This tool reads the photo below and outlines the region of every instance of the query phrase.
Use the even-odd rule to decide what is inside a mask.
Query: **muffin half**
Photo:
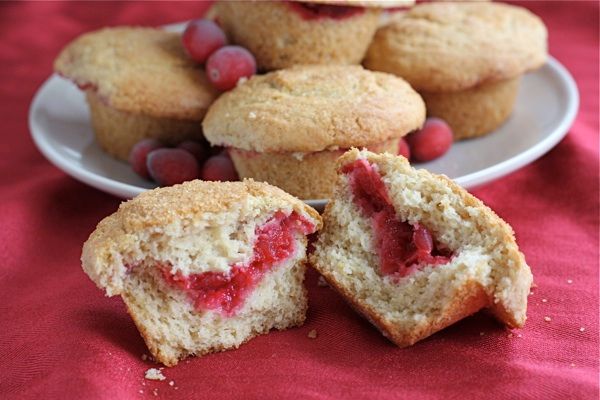
[[[273,328],[284,329],[304,323],[307,301],[304,280],[307,235],[320,228],[321,220],[316,211],[275,187],[251,181],[223,183],[192,181],[181,185],[149,191],[121,205],[116,213],[102,220],[83,246],[82,265],[85,272],[109,296],[120,295],[152,354],[159,361],[170,367],[188,355],[198,355],[234,348],[255,336],[266,333]]]
[[[434,175],[424,170],[414,170],[405,158],[386,154],[379,155],[353,149],[340,158],[335,194],[324,212],[324,230],[320,233],[310,260],[312,264],[346,299],[387,337],[399,346],[408,346],[483,308],[489,308],[498,319],[509,327],[522,327],[526,318],[527,298],[533,277],[515,241],[512,229],[491,210],[446,177]]]

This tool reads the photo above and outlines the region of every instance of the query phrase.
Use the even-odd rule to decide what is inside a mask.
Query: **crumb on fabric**
[[[544,298],[540,301],[542,301],[542,303],[547,303],[548,300]]]
[[[323,276],[319,276],[317,283],[318,286],[321,287],[328,287],[329,285]]]
[[[548,322],[552,321],[551,317],[547,316],[545,316],[544,319],[544,321]]]
[[[480,336],[484,336],[485,334],[485,332],[480,332],[479,334]]]
[[[172,386],[174,386],[175,383],[172,379],[170,382],[169,380],[169,385]]]
[[[584,332],[585,331],[585,327],[580,327],[579,330],[580,332]]]
[[[166,377],[162,374],[161,370],[154,368],[149,368],[145,373],[145,378],[149,380],[157,380],[162,381],[166,379]]]
[[[573,282],[571,279],[567,279],[567,283],[570,284],[574,283]]]
[[[312,339],[316,339],[317,337],[317,331],[314,329],[309,332],[308,333],[308,337]]]
[[[156,387],[153,391],[153,395],[156,396],[158,396],[158,390]]]

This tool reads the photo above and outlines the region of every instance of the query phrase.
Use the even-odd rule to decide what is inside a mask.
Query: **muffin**
[[[204,135],[212,145],[227,147],[239,175],[275,185],[302,199],[329,198],[335,179],[335,160],[350,147],[365,147],[378,152],[397,153],[399,141],[402,136],[422,126],[425,116],[425,108],[422,99],[405,81],[389,74],[368,71],[359,66],[304,66],[272,72],[261,76],[254,76],[231,91],[224,94],[211,106],[203,122]]]
[[[275,187],[251,181],[222,183],[197,181],[150,191],[120,205],[117,212],[101,221],[84,245],[81,258],[84,271],[109,296],[120,295],[154,358],[167,366],[175,365],[184,357],[235,348],[252,338],[275,328],[281,330],[304,323],[307,306],[306,290],[303,286],[307,240],[306,236],[321,227],[321,219],[316,211]]]
[[[527,298],[532,281],[532,274],[515,241],[512,228],[481,202],[444,176],[437,176],[426,171],[413,169],[405,158],[388,154],[378,155],[353,149],[340,158],[335,194],[323,213],[324,230],[320,232],[310,262],[346,300],[398,346],[408,346],[483,308],[489,308],[497,319],[509,327],[521,327],[526,319]]]
[[[185,54],[179,34],[152,28],[130,27],[104,29],[82,35],[64,48],[55,62],[54,68],[57,73],[73,81],[84,91],[90,108],[91,122],[98,144],[108,153],[121,160],[127,160],[130,151],[134,144],[145,138],[156,138],[167,144],[174,145],[188,139],[198,139],[202,137],[200,121],[217,94],[205,77],[204,71]]]
[[[513,110],[521,76],[526,72],[540,67],[545,63],[547,55],[547,31],[542,21],[524,8],[503,4],[487,3],[431,3],[417,5],[378,31],[367,53],[364,65],[370,69],[392,73],[405,79],[422,95],[426,103],[428,115],[445,119],[452,128],[456,139],[462,139],[484,135],[499,127],[509,116]]]
[[[412,1],[369,2],[368,1],[314,1],[306,2],[284,1],[221,1],[216,5],[219,22],[232,41],[249,49],[255,56],[259,69],[267,71],[305,64],[358,64],[363,58],[377,28],[381,7],[390,7],[412,3]]]

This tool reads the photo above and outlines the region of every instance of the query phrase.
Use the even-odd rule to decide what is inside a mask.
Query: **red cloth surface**
[[[52,61],[63,45],[81,33],[108,25],[131,24],[159,25],[201,16],[207,3],[49,3],[17,2],[0,4],[0,105],[3,135],[0,147],[0,398],[96,398],[119,399],[152,397],[177,398],[404,398],[598,398],[598,66],[598,2],[528,2],[523,4],[542,17],[550,31],[550,52],[568,68],[575,77],[581,93],[581,109],[569,134],[555,149],[528,167],[473,192],[513,226],[519,243],[533,271],[537,286],[530,297],[527,327],[510,333],[485,313],[478,313],[408,349],[398,349],[355,313],[330,289],[316,286],[316,273],[309,272],[310,309],[305,327],[258,337],[237,350],[190,359],[164,371],[166,382],[145,381],[143,372],[156,365],[140,357],[148,351],[119,298],[106,298],[82,272],[79,261],[81,246],[99,220],[115,211],[120,200],[79,183],[48,163],[35,148],[27,127],[27,112],[33,93],[52,72]],[[306,336],[314,328],[319,336],[313,340]]]

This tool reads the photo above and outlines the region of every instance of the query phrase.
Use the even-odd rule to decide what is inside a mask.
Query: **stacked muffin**
[[[269,182],[303,199],[328,198],[331,194],[335,177],[335,160],[349,147],[366,147],[373,151],[396,153],[399,139],[422,125],[425,117],[425,107],[420,97],[405,81],[388,74],[368,71],[359,66],[304,66],[291,68],[253,77],[247,82],[220,97],[210,109],[203,123],[205,135],[212,144],[227,147],[240,176]]]
[[[282,69],[296,65],[311,64],[329,65],[334,64],[357,64],[361,62],[377,28],[382,9],[413,4],[412,0],[398,1],[343,1],[312,0],[299,2],[295,1],[222,1],[217,4],[217,12],[220,23],[234,42],[241,44],[253,52],[257,59],[259,67],[264,70]]]
[[[523,8],[503,4],[485,3],[429,3],[416,6],[378,31],[367,53],[364,65],[369,69],[391,73],[403,77],[422,95],[426,103],[428,115],[439,117],[447,121],[452,128],[456,139],[462,139],[480,136],[491,132],[503,123],[512,112],[521,76],[526,72],[540,67],[546,62],[547,44],[547,34],[545,26],[539,18]]]

